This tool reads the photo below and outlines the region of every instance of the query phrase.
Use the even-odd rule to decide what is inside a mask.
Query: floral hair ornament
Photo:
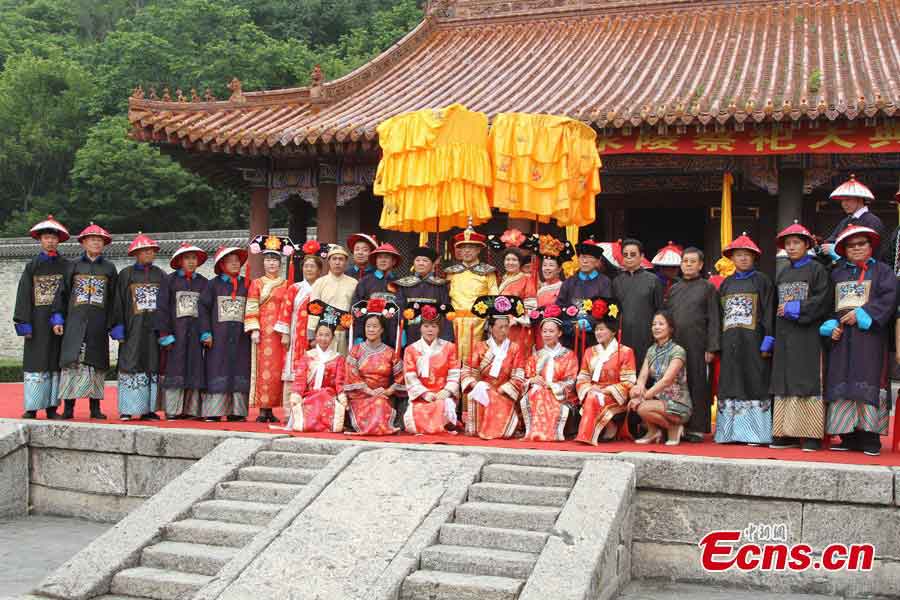
[[[472,314],[480,318],[513,317],[520,317],[526,314],[524,303],[520,297],[509,295],[486,295],[478,297],[472,307]]]
[[[320,300],[314,300],[309,302],[307,310],[308,314],[319,317],[319,321],[317,325],[327,325],[332,331],[339,330],[348,330],[352,325],[352,318],[349,312],[335,307]]]
[[[489,235],[487,239],[488,246],[493,250],[498,251],[507,248],[524,248],[529,249],[524,246],[527,238],[519,229],[512,228],[506,230],[501,236]]]
[[[542,323],[545,321],[550,321],[555,322],[558,326],[562,327],[562,321],[564,316],[563,311],[560,307],[555,304],[550,304],[548,306],[531,311],[529,315],[532,320],[537,320]]]
[[[410,321],[420,317],[422,322],[434,322],[439,321],[442,316],[452,321],[455,317],[454,307],[451,304],[422,301],[416,301],[403,312],[404,319]]]
[[[362,300],[351,306],[351,313],[354,319],[361,319],[372,315],[376,315],[386,320],[392,319],[399,313],[399,308],[395,302],[388,301],[383,298],[371,298],[367,300]]]

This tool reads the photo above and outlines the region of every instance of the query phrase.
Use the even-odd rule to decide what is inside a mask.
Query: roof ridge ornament
[[[242,82],[237,77],[233,77],[227,87],[232,92],[228,102],[242,104],[246,103],[246,98],[243,93],[242,88]]]

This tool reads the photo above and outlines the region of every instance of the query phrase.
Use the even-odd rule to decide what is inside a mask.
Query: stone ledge
[[[900,597],[900,562],[883,560],[876,560],[871,572],[831,572],[808,570],[804,572],[785,572],[776,574],[762,571],[743,572],[733,569],[723,572],[708,572],[701,567],[701,549],[696,545],[648,543],[635,541],[632,550],[632,578],[732,587],[763,589],[779,593],[791,593],[818,594],[830,596],[892,598]]]
[[[28,444],[29,434],[28,429],[23,425],[13,422],[0,422],[0,459],[19,449],[22,446]]]
[[[776,461],[749,459],[737,461],[717,458],[627,452],[616,455],[618,459],[632,463],[637,471],[637,488],[658,489],[722,495],[732,495],[815,501],[890,505],[894,500],[894,472],[888,467]]]
[[[804,508],[801,502],[700,495],[691,495],[679,493],[638,490],[636,497],[636,513],[633,530],[636,541],[651,542],[697,544],[709,532],[721,530],[734,530],[743,531],[749,524],[786,524],[788,529],[788,544],[799,543],[801,538],[801,529],[804,522]]]
[[[814,551],[820,551],[830,544],[839,543],[870,543],[874,546],[876,558],[900,561],[900,508],[823,504],[805,504],[803,510],[803,524],[802,541],[812,546]]]
[[[54,448],[126,454],[135,454],[135,435],[139,428],[134,426],[86,423],[76,423],[49,421],[36,421],[28,424],[30,435],[30,443],[31,447]]]
[[[630,576],[618,577],[618,546],[632,524],[625,522],[629,506],[633,500],[635,484],[635,469],[630,465],[613,461],[592,461],[584,462],[581,473],[531,574],[519,596],[519,600],[577,600],[588,598],[613,597]]]
[[[124,518],[143,503],[145,499],[125,496],[93,493],[48,487],[38,484],[31,484],[30,491],[31,512],[35,514],[44,514],[79,518],[101,522],[114,523]]]
[[[894,467],[894,495],[894,503],[896,506],[900,506],[900,468]]]
[[[0,458],[0,519],[25,517],[28,513],[28,502],[29,488],[28,475],[29,451],[26,446],[22,446]]]
[[[125,455],[119,454],[50,448],[31,448],[31,459],[30,482],[47,487],[82,492],[123,496],[127,494],[126,484]]]
[[[194,464],[197,460],[189,459],[166,458],[132,455],[126,457],[127,494],[130,496],[147,498],[157,493],[171,481],[175,479]]]
[[[181,430],[150,427],[136,429],[135,438],[135,452],[141,455],[174,458],[199,459],[203,457],[225,440],[234,439],[244,439],[263,440],[268,442],[279,437],[285,437],[285,434],[266,434],[231,431],[213,431],[185,429]]]
[[[83,600],[108,593],[113,575],[123,569],[137,566],[143,548],[158,539],[165,525],[186,515],[193,504],[210,496],[220,481],[233,478],[239,468],[247,464],[256,452],[268,444],[268,440],[235,438],[225,441],[142,505],[45,579],[34,592],[63,600]]]

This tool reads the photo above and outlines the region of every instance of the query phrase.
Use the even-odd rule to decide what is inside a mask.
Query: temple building
[[[292,214],[290,228],[302,240],[305,225],[316,224],[319,239],[334,242],[354,230],[371,231],[407,249],[416,243],[415,235],[379,231],[380,199],[371,193],[380,151],[375,128],[388,117],[409,111],[459,103],[492,116],[504,112],[546,113],[573,117],[591,125],[598,133],[603,191],[597,197],[597,221],[580,232],[606,241],[633,235],[645,240],[650,254],[669,240],[702,247],[714,258],[719,254],[720,209],[724,182],[732,181],[734,232],[747,231],[764,248],[764,268],[773,269],[775,232],[797,218],[824,237],[841,217],[840,205],[827,199],[831,190],[853,173],[876,193],[872,209],[891,229],[897,222],[896,194],[900,161],[900,0],[435,0],[428,3],[423,23],[378,57],[345,77],[327,82],[317,68],[309,87],[249,92],[233,79],[229,100],[157,96],[155,90],[136,88],[129,104],[133,138],[156,144],[194,171],[251,190],[250,232],[268,231],[270,208],[285,201]],[[484,228],[495,233],[508,227],[507,215],[499,215]],[[522,230],[533,224],[515,223]]]

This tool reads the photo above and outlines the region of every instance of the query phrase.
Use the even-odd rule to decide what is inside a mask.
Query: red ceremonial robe
[[[284,365],[282,372],[282,380],[286,382],[292,382],[299,367],[299,362],[309,348],[309,341],[307,335],[307,323],[308,319],[307,308],[310,299],[311,287],[307,281],[301,281],[288,287],[275,328],[281,334],[286,334],[290,336],[290,344],[285,354]]]
[[[406,348],[404,358],[404,375],[409,401],[404,417],[405,430],[411,433],[432,434],[445,433],[445,424],[455,422],[455,401],[459,395],[460,365],[455,344],[437,338],[430,347],[423,338]],[[445,390],[449,395],[445,402],[424,400],[425,393],[438,393]],[[449,419],[452,410],[453,418]]]
[[[614,338],[605,349],[599,344],[586,349],[581,368],[576,381],[576,391],[581,407],[581,420],[576,440],[589,444],[596,445],[604,430],[616,415],[626,413],[630,389],[636,384],[636,369],[634,352],[630,347],[620,345]]]
[[[350,421],[357,433],[367,435],[389,435],[397,432],[398,428],[394,426],[395,411],[391,398],[384,393],[374,394],[373,391],[379,389],[385,390],[394,384],[402,385],[403,379],[402,364],[392,348],[383,343],[374,349],[364,342],[353,347],[347,359],[347,376],[344,391],[348,397]]]
[[[344,357],[333,350],[323,351],[317,346],[305,353],[299,364],[292,390],[291,401],[291,428],[296,431],[311,432],[342,432],[344,423],[346,399],[341,391],[344,385],[346,363]]]
[[[259,344],[252,344],[251,365],[251,386],[249,400],[249,405],[269,409],[283,405],[282,369],[284,365],[285,349],[281,341],[281,335],[275,328],[288,286],[283,278],[262,277],[253,280],[249,288],[244,318],[245,332],[259,331]]]
[[[526,364],[525,374],[526,382],[538,376],[543,377],[544,383],[530,383],[526,392],[520,401],[521,409],[526,428],[525,441],[563,441],[566,421],[577,403],[575,392],[575,381],[579,370],[577,357],[572,351],[557,343],[555,348],[544,347],[530,356]]]
[[[464,397],[467,416],[466,431],[468,435],[477,435],[483,439],[511,438],[515,432],[519,421],[516,409],[524,384],[524,353],[521,346],[510,339],[498,347],[493,339],[476,344],[470,363],[462,369],[461,388],[466,393]],[[487,399],[488,404],[484,405],[476,399],[479,397]],[[479,383],[486,383],[473,393]],[[495,359],[502,361],[495,366]],[[499,357],[498,353],[502,355],[505,350],[505,356]]]

